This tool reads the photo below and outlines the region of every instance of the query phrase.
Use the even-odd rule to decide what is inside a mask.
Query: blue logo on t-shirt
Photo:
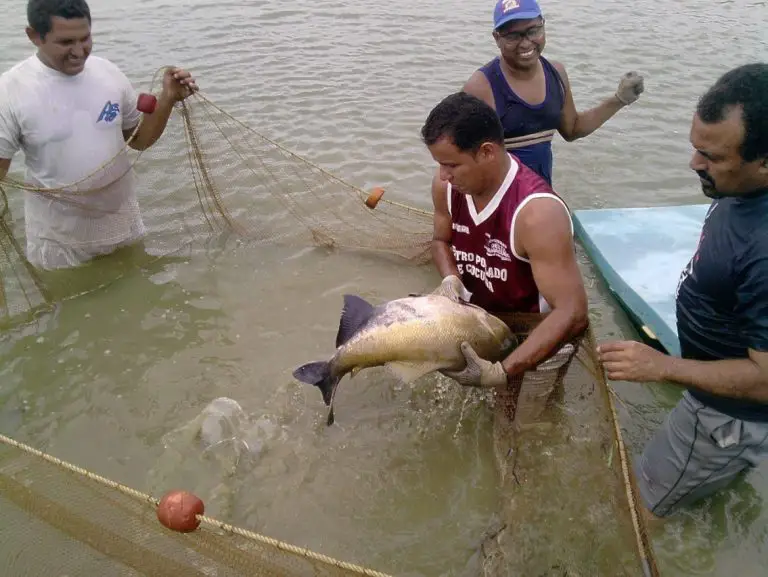
[[[119,103],[111,103],[111,101],[107,101],[98,118],[96,123],[103,121],[109,123],[113,122],[116,118],[120,111],[120,107]]]

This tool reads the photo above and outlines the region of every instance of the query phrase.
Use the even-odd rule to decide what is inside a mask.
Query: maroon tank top
[[[485,208],[478,214],[472,197],[452,191],[449,183],[447,187],[448,208],[452,219],[452,248],[463,284],[472,293],[471,302],[489,311],[542,313],[549,310],[549,306],[540,295],[528,260],[517,255],[514,249],[514,224],[517,211],[533,198],[553,197],[563,202],[546,181],[510,153],[511,163],[510,169],[500,188]]]

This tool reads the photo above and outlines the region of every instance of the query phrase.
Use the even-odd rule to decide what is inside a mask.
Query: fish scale
[[[337,349],[329,361],[316,361],[301,366],[294,371],[294,377],[321,390],[324,402],[330,407],[328,425],[334,423],[333,402],[338,382],[348,373],[354,375],[360,370],[384,365],[395,375],[407,384],[431,372],[442,369],[459,370],[467,364],[461,351],[461,342],[469,342],[480,357],[493,362],[502,360],[517,343],[515,336],[504,322],[479,307],[456,299],[450,287],[452,279],[448,276],[432,294],[417,296],[411,296],[387,302],[375,307],[358,296],[345,295],[337,339]]]

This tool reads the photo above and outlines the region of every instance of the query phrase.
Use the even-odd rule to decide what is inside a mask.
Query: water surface
[[[324,429],[325,410],[317,391],[294,382],[289,374],[296,365],[330,353],[344,293],[351,292],[376,301],[430,289],[438,282],[434,271],[358,255],[241,245],[215,242],[186,260],[128,273],[120,282],[63,303],[54,313],[0,338],[0,420],[2,432],[142,490],[155,490],[149,471],[163,471],[163,436],[192,419],[213,397],[232,396],[251,414],[275,425],[258,465],[235,476],[229,501],[213,503],[212,513],[269,535],[399,575],[459,575],[497,507],[488,410],[471,395],[427,381],[416,388],[398,387],[375,371],[341,384],[335,429]],[[383,185],[391,197],[428,209],[432,161],[419,139],[419,129],[432,106],[496,53],[490,31],[492,4],[477,0],[368,3],[328,0],[292,5],[270,1],[93,1],[95,52],[116,61],[137,86],[145,87],[158,67],[173,63],[192,70],[206,96],[243,122],[363,189]],[[661,15],[658,3],[642,0],[634,3],[549,0],[545,4],[548,38],[546,56],[566,63],[577,106],[582,110],[613,94],[622,73],[633,69],[645,75],[646,94],[589,138],[573,143],[555,142],[555,186],[573,208],[655,205],[702,202],[695,175],[688,169],[688,128],[697,97],[722,71],[766,56],[765,2],[713,2],[682,0]],[[671,521],[654,534],[662,575],[757,575],[766,562],[764,496],[768,491],[764,472],[756,471],[732,490]],[[618,406],[630,451],[638,452],[680,393],[676,389],[616,384],[623,403]],[[584,261],[594,318],[601,336],[632,335],[625,318]],[[1,22],[0,71],[32,53],[24,34],[24,6],[7,7]],[[192,484],[211,486],[202,473]]]

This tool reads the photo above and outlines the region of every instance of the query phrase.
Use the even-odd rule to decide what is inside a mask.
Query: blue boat
[[[574,211],[574,225],[576,237],[613,293],[641,330],[652,339],[657,340],[668,353],[679,356],[680,352],[676,328],[675,295],[680,275],[695,251],[709,203],[678,206],[582,210]]]

